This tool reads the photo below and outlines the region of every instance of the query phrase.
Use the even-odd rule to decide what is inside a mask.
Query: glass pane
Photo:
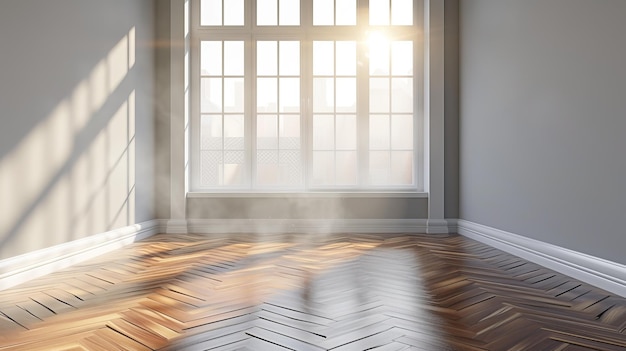
[[[222,139],[222,115],[202,115],[201,118],[201,149],[221,150],[223,148]]]
[[[201,113],[212,112],[222,112],[222,78],[201,78]]]
[[[369,125],[369,146],[371,150],[385,150],[389,149],[390,145],[390,134],[389,117],[387,116],[376,115],[370,116]]]
[[[279,145],[280,149],[300,149],[300,115],[281,115],[279,122]]]
[[[274,26],[278,24],[277,22],[278,18],[277,17],[278,11],[277,4],[277,0],[257,0],[257,26]]]
[[[231,151],[224,153],[224,185],[239,185],[243,183],[244,175],[244,151]]]
[[[347,185],[353,185],[357,183],[357,151],[340,151],[336,153],[336,165],[335,163],[336,171],[336,184]]]
[[[278,150],[271,151],[265,150],[258,150],[257,153],[257,183],[264,185],[276,185],[279,183],[280,175],[280,170],[278,160]]]
[[[300,24],[300,0],[280,0],[279,9],[280,9],[279,18],[279,24],[283,26],[288,25],[294,25],[296,26]]]
[[[285,150],[287,151],[280,150],[279,153],[280,177],[280,181],[281,185],[297,185],[302,183],[302,169],[301,154],[299,150]]]
[[[412,42],[408,41],[395,41],[391,43],[392,61],[392,75],[405,76],[413,76],[413,49]]]
[[[370,151],[369,166],[369,174],[371,183],[377,185],[387,184],[389,179],[390,157],[390,153],[387,151]]]
[[[369,46],[369,61],[370,75],[389,75],[389,67],[390,63],[389,58],[389,42],[385,36],[379,33],[374,33],[370,35],[368,42]]]
[[[223,163],[223,155],[221,151],[201,151],[200,168],[201,166],[200,172],[201,184],[204,186],[217,186],[222,184],[223,174],[222,175]]]
[[[369,25],[389,25],[389,0],[369,0]]]
[[[244,26],[244,0],[224,0],[224,25],[229,26]]]
[[[207,75],[218,76],[222,75],[222,41],[201,41],[201,75]]]
[[[377,113],[384,113],[389,112],[389,78],[370,78],[370,93],[369,95],[370,99],[369,103],[370,107],[370,112]]]
[[[280,58],[279,65],[279,69],[280,75],[289,75],[296,76],[300,75],[300,42],[296,41],[281,41],[279,45]]]
[[[413,78],[392,78],[392,112],[405,113],[411,113],[413,110]]]
[[[341,112],[356,112],[356,78],[336,78],[336,111]]]
[[[202,26],[222,26],[222,0],[201,0],[200,9],[200,22]]]
[[[336,25],[356,25],[356,0],[336,0]]]
[[[280,104],[280,112],[300,112],[300,78],[280,78],[280,92],[280,96],[279,100]]]
[[[277,112],[278,97],[277,94],[277,78],[257,78],[257,112]]]
[[[392,116],[391,131],[391,145],[392,149],[399,150],[412,150],[414,145],[413,130],[413,115],[396,115]]]
[[[334,125],[334,120],[333,116],[314,116],[313,125],[313,150],[333,150],[335,147],[334,138],[335,140]]]
[[[413,184],[413,151],[392,151],[391,156],[391,180],[392,184],[405,185],[409,185]]]
[[[413,8],[412,6],[413,0],[392,0],[391,7],[391,13],[392,25],[413,25]]]
[[[333,18],[334,16],[334,0],[313,0],[313,24],[317,26],[332,25],[334,24]]]
[[[336,49],[337,53],[336,60],[336,75],[345,76],[352,76],[356,75],[356,42],[352,41],[337,41],[336,44]],[[331,58],[332,56],[332,50],[331,52]]]
[[[237,112],[244,113],[244,78],[224,78],[224,112]]]
[[[275,115],[259,115],[257,118],[257,149],[278,149],[278,117]]]
[[[334,112],[334,78],[314,78],[313,111],[316,112]]]
[[[224,41],[224,75],[239,76],[244,76],[244,41]]]
[[[334,183],[334,168],[335,164],[334,159],[334,152],[330,151],[313,151],[313,175],[312,183],[318,185],[330,185]]]
[[[313,74],[318,76],[323,75],[330,76],[334,75],[334,46],[332,41],[313,41]]]
[[[356,143],[357,145],[356,136],[357,132],[356,121],[356,116],[352,115],[337,115],[336,118],[336,150],[356,150]]]
[[[224,150],[243,150],[245,146],[244,139],[244,115],[225,115],[224,118]]]
[[[257,76],[273,76],[277,75],[278,60],[277,53],[277,41],[257,41]]]

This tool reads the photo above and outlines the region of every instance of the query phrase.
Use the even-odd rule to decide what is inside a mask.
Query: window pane
[[[225,115],[224,118],[224,150],[243,150],[245,145],[244,140],[244,115]]]
[[[280,78],[280,112],[300,112],[300,78]]]
[[[318,76],[323,75],[330,76],[334,75],[334,46],[332,41],[313,41],[313,74]]]
[[[229,26],[244,26],[244,0],[224,0],[224,25]]]
[[[390,159],[390,155],[389,151],[370,151],[369,166],[369,171],[370,181],[372,184],[379,185],[387,184],[389,177]]]
[[[356,78],[337,78],[336,81],[336,111],[341,112],[356,112]]]
[[[392,78],[392,112],[409,113],[413,111],[413,78]]]
[[[376,115],[370,116],[369,125],[369,146],[371,150],[388,150],[390,146],[390,134],[389,117],[382,115]]]
[[[200,161],[200,179],[202,186],[217,186],[223,184],[223,172],[222,174],[223,166],[223,153],[220,151],[202,151]]]
[[[224,75],[239,76],[244,76],[244,41],[225,41],[224,44]]]
[[[257,117],[257,149],[278,149],[278,117],[275,115],[261,115]]]
[[[201,149],[205,150],[209,149],[214,150],[220,150],[223,148],[222,139],[222,115],[203,115],[201,118]]]
[[[313,184],[318,185],[330,185],[334,183],[334,168],[335,164],[334,159],[334,151],[313,151],[313,169],[312,180]]]
[[[281,41],[279,45],[280,53],[280,65],[279,69],[280,75],[289,75],[296,76],[300,75],[300,42],[296,41]]]
[[[279,24],[284,26],[287,25],[294,25],[296,26],[300,24],[300,0],[280,0],[280,4],[279,7],[280,11],[279,18]]]
[[[345,76],[352,76],[356,75],[356,42],[352,41],[337,41],[336,44],[336,49],[337,53],[336,58],[336,75]],[[330,55],[332,58],[332,51]],[[332,64],[331,67],[332,70]]]
[[[389,0],[369,0],[369,25],[389,25]]]
[[[277,41],[257,41],[257,76],[273,76],[277,75],[278,60],[277,53]]]
[[[413,182],[413,151],[391,151],[391,183],[399,185],[411,185]]]
[[[277,4],[277,0],[257,0],[257,26],[274,26],[278,24],[277,21],[278,20],[277,15],[278,11]]]
[[[389,58],[389,41],[381,34],[372,34],[369,39],[369,59],[370,75],[389,75],[389,67],[390,63]]]
[[[237,112],[244,113],[244,78],[224,78],[224,112]]]
[[[413,25],[413,8],[412,6],[413,0],[392,0],[391,7],[391,11],[392,25]]]
[[[280,149],[298,149],[301,147],[300,142],[300,115],[280,115],[279,134],[279,143]]]
[[[314,78],[313,109],[314,112],[334,112],[334,78]]]
[[[412,42],[408,41],[393,41],[391,47],[392,51],[392,75],[403,76],[413,76],[413,47]]]
[[[200,7],[200,22],[202,26],[222,26],[222,0],[201,0]]]
[[[313,123],[313,150],[333,150],[335,147],[334,138],[335,140],[334,125],[334,120],[333,116],[321,116],[317,115],[319,116],[314,116]]]
[[[222,75],[222,41],[201,41],[201,75],[207,75],[218,76]]]
[[[313,24],[317,26],[332,25],[334,24],[334,0],[313,0]]]
[[[336,118],[336,150],[355,150],[357,145],[356,136],[356,116],[352,115],[337,115]]]
[[[222,78],[201,78],[201,113],[214,112],[222,112]]]
[[[297,185],[302,183],[302,165],[301,154],[299,150],[280,150],[279,153],[280,175],[280,181],[281,185],[291,185],[289,186]]]
[[[357,182],[357,151],[337,151],[336,154],[336,161],[335,165],[336,173],[336,177],[335,182],[339,185],[355,185]]]
[[[392,149],[399,150],[412,150],[414,145],[413,132],[413,115],[392,115],[391,132],[391,145]]]
[[[244,166],[245,162],[244,157],[244,151],[231,151],[227,152],[224,152],[224,185],[238,185],[243,184],[244,176]]]
[[[257,78],[257,112],[277,112],[278,99],[277,98],[277,78]]]
[[[389,78],[370,78],[370,91],[369,98],[370,112],[375,113],[385,113],[389,112]]]
[[[279,150],[257,150],[257,183],[265,185],[278,185],[280,177],[279,160]]]
[[[336,0],[336,25],[356,25],[356,0]]]

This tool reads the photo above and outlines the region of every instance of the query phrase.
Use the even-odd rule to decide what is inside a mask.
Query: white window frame
[[[283,32],[286,26],[255,26],[256,16],[255,1],[246,1],[245,14],[245,26],[237,26],[203,27],[199,25],[200,21],[199,0],[192,0],[190,8],[190,64],[189,75],[190,83],[189,154],[188,175],[189,189],[197,196],[202,193],[226,194],[231,193],[279,193],[283,192],[300,193],[360,193],[369,194],[373,192],[395,196],[399,194],[413,194],[422,198],[429,177],[426,171],[425,154],[428,150],[428,123],[424,117],[427,106],[425,99],[425,88],[424,62],[427,52],[423,36],[424,26],[423,0],[415,0],[413,7],[414,13],[412,26],[379,26],[388,33],[409,33],[413,35],[414,65],[414,149],[415,154],[413,168],[414,185],[408,187],[386,185],[377,187],[368,185],[351,188],[341,187],[312,187],[304,180],[304,188],[291,189],[245,188],[203,188],[199,187],[199,84],[199,42],[205,40],[246,40],[246,50],[250,50],[257,40],[301,40],[301,80],[303,96],[312,96],[307,90],[312,80],[310,65],[312,56],[309,45],[314,40],[355,40],[363,37],[363,26],[352,27],[344,26],[312,27],[312,15],[302,16],[300,26],[289,26],[290,34],[286,36]],[[246,161],[250,163],[245,178],[253,182],[254,166],[251,143],[255,140],[256,132],[255,127],[256,123],[253,100],[257,97],[252,88],[252,83],[256,78],[254,56],[247,53],[245,68],[245,117]],[[310,100],[301,103],[304,166],[307,179],[311,178],[306,166],[312,162],[311,144],[307,140],[312,133]],[[368,128],[369,114],[362,115],[359,111],[367,110],[367,101],[360,101],[357,110],[357,116],[360,139],[366,139]],[[368,23],[367,0],[357,0],[357,15],[359,23]],[[363,169],[367,162],[362,159],[367,157],[369,149],[359,146],[359,174],[366,174]],[[300,13],[312,14],[312,0],[302,0]],[[356,75],[366,82],[369,78],[368,65],[363,65]],[[368,89],[361,83],[357,89]],[[357,93],[367,97],[368,91]]]

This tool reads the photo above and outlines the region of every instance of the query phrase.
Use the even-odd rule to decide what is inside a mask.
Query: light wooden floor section
[[[162,235],[134,244],[115,252],[0,293],[0,350],[298,350],[370,350],[389,351],[412,350],[626,350],[626,300],[482,244],[457,235],[306,235]]]

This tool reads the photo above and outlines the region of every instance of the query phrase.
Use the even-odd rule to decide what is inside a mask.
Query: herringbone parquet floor
[[[626,350],[626,300],[482,244],[457,235],[286,235],[158,235],[104,256],[0,293],[0,350],[298,350],[383,350]]]

